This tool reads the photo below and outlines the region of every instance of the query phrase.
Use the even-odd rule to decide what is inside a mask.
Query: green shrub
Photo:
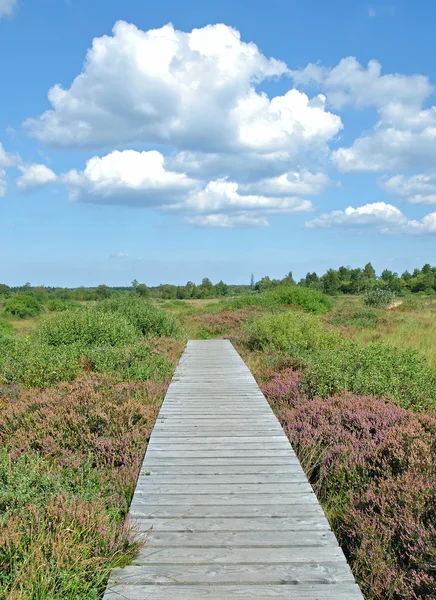
[[[436,373],[415,350],[398,348],[378,343],[363,346],[354,342],[346,341],[333,348],[321,349],[307,357],[304,372],[304,387],[311,397],[320,396],[326,398],[345,390],[361,395],[375,395],[393,399],[400,405],[406,408],[411,407],[417,410],[436,407]]]
[[[247,326],[248,342],[251,348],[262,350],[269,348],[288,352],[299,356],[308,351],[318,350],[324,348],[335,347],[338,343],[339,339],[335,333],[328,332],[317,317],[294,311],[288,311],[282,313],[265,315]]]
[[[46,305],[48,310],[51,312],[63,312],[69,310],[79,310],[85,308],[80,303],[73,300],[64,300],[56,298],[48,301]]]
[[[251,306],[257,306],[265,308],[275,308],[281,306],[297,306],[303,308],[305,311],[317,314],[323,314],[330,311],[332,307],[331,301],[329,297],[319,291],[301,286],[293,285],[291,286],[279,286],[259,294],[245,294],[225,304],[233,308],[243,308]]]
[[[323,314],[329,312],[332,308],[332,304],[330,298],[326,295],[319,291],[305,287],[304,286],[279,286],[268,291],[265,295],[268,300],[271,299],[274,303],[282,305],[293,305],[302,307],[305,310],[317,314]]]
[[[370,306],[376,308],[386,308],[391,305],[394,301],[396,297],[395,293],[388,289],[378,289],[369,291],[365,296],[364,301],[365,305]]]
[[[21,383],[26,387],[34,387],[42,389],[50,385],[63,381],[72,381],[82,369],[81,361],[82,349],[77,345],[52,346],[42,343],[37,343],[17,337],[0,338],[0,383],[7,384]]]
[[[146,380],[152,377],[162,379],[171,375],[173,368],[163,356],[153,353],[151,349],[142,343],[138,343],[132,346],[120,347],[103,346],[99,348],[91,348],[86,351],[85,355],[88,366],[94,371],[116,375],[125,380]]]
[[[364,328],[376,328],[378,324],[378,316],[374,311],[357,310],[353,312],[346,312],[338,313],[331,317],[330,322],[336,326],[350,326],[361,329]]]
[[[14,335],[14,328],[12,324],[8,321],[1,319],[0,320],[0,336],[10,335]]]
[[[123,315],[97,310],[86,310],[82,311],[69,311],[47,317],[39,326],[36,332],[36,338],[39,343],[55,346],[78,344],[82,346],[100,346],[105,345],[118,346],[134,342],[139,337],[134,326]]]
[[[176,318],[163,310],[154,306],[150,300],[133,296],[120,294],[98,304],[98,310],[111,314],[116,314],[121,316],[128,320],[136,329],[140,334],[153,334],[158,336],[177,337],[180,333],[180,328]]]
[[[41,306],[35,297],[29,295],[21,294],[8,299],[5,303],[4,308],[5,314],[13,317],[25,319],[25,318],[38,316],[41,312]]]

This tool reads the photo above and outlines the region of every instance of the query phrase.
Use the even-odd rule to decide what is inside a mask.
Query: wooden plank
[[[338,584],[334,585],[314,584],[303,584],[297,585],[249,585],[126,585],[112,586],[105,595],[106,600],[228,600],[232,599],[253,600],[363,600],[357,584]]]
[[[130,519],[138,535],[147,535],[147,543],[129,567],[113,570],[104,599],[124,598],[128,600],[227,600],[232,598],[294,600],[363,600],[342,552],[292,447],[249,370],[228,340],[190,341],[174,375],[151,436],[130,509]]]
[[[152,528],[154,532],[190,532],[194,531],[198,533],[207,532],[224,533],[229,532],[233,534],[237,532],[260,533],[274,533],[287,531],[296,532],[304,531],[309,532],[324,531],[331,532],[326,520],[320,519],[320,511],[312,514],[307,511],[293,511],[292,516],[271,518],[267,516],[244,517],[234,518],[230,516],[226,517],[182,517],[166,518],[141,516],[137,514],[132,517],[135,529],[146,533]],[[300,509],[302,508],[294,505],[294,508]]]
[[[181,506],[177,503],[173,505],[152,504],[149,500],[140,503],[135,495],[131,506],[130,513],[133,518],[154,517],[166,518],[189,517],[195,517],[220,518],[227,517],[242,518],[267,517],[271,519],[291,517],[297,514],[304,515],[316,514],[323,523],[327,523],[323,512],[318,503],[308,504],[289,503],[282,505],[265,504],[251,505],[244,504],[236,505],[194,504]]]
[[[161,564],[131,565],[126,567],[122,570],[115,570],[114,576],[116,581],[138,585],[144,585],[154,583],[162,584],[169,583],[187,584],[200,583],[206,584],[221,583],[281,584],[320,583],[328,584],[341,583],[354,583],[354,579],[348,566],[345,560],[321,563],[307,563],[245,564],[221,564],[217,563],[196,565],[191,563],[175,564]]]
[[[273,548],[308,547],[337,546],[336,538],[330,530],[326,529],[321,531],[292,531],[288,530],[280,531],[265,531],[231,532],[200,532],[196,530],[171,532],[156,532],[152,530],[147,540],[146,550],[157,547],[169,547],[180,546],[185,547],[192,546],[204,548],[210,546],[216,547],[221,546],[259,548]]]

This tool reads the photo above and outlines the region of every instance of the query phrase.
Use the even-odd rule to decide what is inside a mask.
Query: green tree
[[[228,295],[229,291],[229,285],[225,284],[222,280],[216,284],[215,287],[215,291],[218,297],[219,296],[224,296]]]
[[[138,285],[139,285],[139,283],[137,279],[134,279],[131,283],[133,290],[136,290]]]
[[[111,291],[109,287],[107,285],[101,284],[96,288],[95,293],[97,299],[102,299],[109,298],[111,295]]]
[[[0,284],[0,296],[6,296],[8,295],[10,291],[10,287],[8,285],[4,284]]]
[[[333,269],[329,269],[322,277],[321,279],[325,293],[330,295],[334,295],[339,292],[340,280],[339,273]]]
[[[150,295],[150,291],[146,284],[142,283],[138,283],[135,288],[135,291],[139,296],[144,297],[149,297]]]

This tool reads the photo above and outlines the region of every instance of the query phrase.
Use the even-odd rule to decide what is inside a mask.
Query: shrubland
[[[128,562],[141,544],[126,517],[149,436],[170,378],[184,344],[176,318],[150,305],[148,300],[124,297],[109,306],[105,302],[80,309],[74,307],[39,318],[29,336],[17,336],[9,321],[0,320],[0,599],[19,600],[30,598],[49,600],[68,599],[94,600],[101,598],[110,569]]]

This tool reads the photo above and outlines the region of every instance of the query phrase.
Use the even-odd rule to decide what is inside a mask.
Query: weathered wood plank
[[[306,563],[246,564],[232,564],[229,557],[229,563],[225,564],[214,563],[197,565],[189,563],[179,564],[160,564],[134,565],[128,566],[121,570],[115,570],[115,581],[137,585],[143,585],[153,583],[163,584],[167,583],[178,584],[201,583],[207,584],[220,583],[246,583],[257,584],[261,583],[282,584],[319,583],[329,584],[340,583],[354,583],[354,579],[345,560],[321,563]]]
[[[105,596],[106,600],[227,600],[231,599],[254,600],[363,600],[357,584],[338,584],[334,585],[314,584],[302,584],[298,585],[248,585],[137,585],[115,586],[109,589]]]

